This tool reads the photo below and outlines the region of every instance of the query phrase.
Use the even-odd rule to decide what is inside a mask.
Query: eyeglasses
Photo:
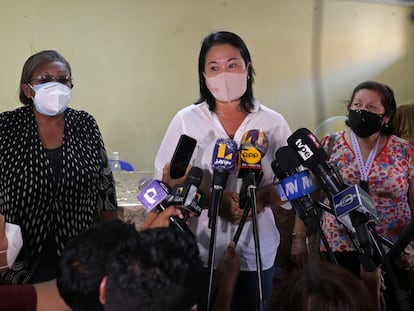
[[[52,81],[58,82],[64,84],[71,84],[72,80],[72,78],[71,77],[67,75],[59,76],[53,76],[49,74],[42,74],[37,77],[32,78],[30,81],[30,82],[34,81],[38,83],[39,84],[41,84],[49,82],[54,82]]]

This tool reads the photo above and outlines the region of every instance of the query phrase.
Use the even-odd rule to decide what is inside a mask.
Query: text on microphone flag
[[[310,194],[316,190],[316,187],[310,174],[306,169],[305,171],[301,171],[293,175],[284,178],[281,182],[284,192],[289,201],[297,199],[305,195]]]
[[[298,152],[302,159],[305,161],[312,157],[314,153],[312,151],[308,145],[303,143],[301,138],[300,140],[300,138],[296,140],[295,144],[297,147]]]
[[[156,180],[152,180],[137,196],[138,200],[143,204],[147,211],[150,211],[164,200],[169,196],[169,189],[163,183]]]
[[[237,145],[234,140],[228,139],[222,138],[224,139],[218,139],[214,148],[212,162],[212,169],[216,169],[221,167],[229,171],[234,168],[237,156]]]
[[[361,197],[360,197],[358,189],[356,185],[353,185],[333,196],[333,202],[335,210],[336,216],[340,217],[343,215],[347,214],[351,211],[356,209],[362,205]]]
[[[242,160],[249,164],[255,164],[259,162],[260,162],[262,157],[260,152],[257,148],[253,147],[248,147],[240,150],[240,156]]]
[[[263,131],[258,129],[253,129],[244,133],[241,140],[240,145],[241,148],[251,146],[255,148],[260,151],[262,158],[266,153],[268,148],[268,144],[269,142],[267,137]]]

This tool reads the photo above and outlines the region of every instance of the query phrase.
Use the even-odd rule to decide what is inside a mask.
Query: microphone
[[[401,234],[398,239],[394,242],[394,244],[389,250],[387,254],[391,261],[394,261],[404,250],[414,237],[414,219],[412,219],[408,225],[403,229]]]
[[[327,161],[327,154],[314,134],[307,129],[301,128],[296,131],[287,139],[288,145],[294,149],[299,156],[299,159],[302,165],[310,169],[320,180],[322,189],[329,195],[332,196],[337,193],[346,188],[346,186],[343,182],[342,178],[339,173],[333,165]]]
[[[227,138],[219,138],[216,142],[214,149],[211,163],[213,171],[212,185],[211,186],[212,190],[212,194],[209,207],[208,216],[210,218],[209,225],[211,229],[211,220],[214,215],[218,212],[218,206],[220,203],[223,191],[226,185],[229,173],[231,171],[234,169],[237,156],[237,145],[235,141],[231,139]]]
[[[259,184],[263,176],[261,164],[261,160],[266,154],[268,146],[268,140],[265,134],[262,130],[252,129],[243,134],[240,144],[238,162],[238,178],[242,178],[243,180],[239,193],[240,204],[239,205],[241,209],[244,209],[248,201],[248,188],[252,185]]]
[[[355,231],[354,224],[352,224],[352,220],[349,216],[352,211],[357,212],[362,215],[366,222],[373,222],[375,223],[378,219],[378,213],[376,209],[373,201],[371,197],[358,185],[353,185],[343,190],[337,194],[333,196],[333,203],[336,216],[340,222],[344,224],[350,231]]]
[[[316,190],[316,186],[308,170],[299,171],[300,162],[295,150],[288,146],[283,146],[276,151],[275,156],[276,159],[272,162],[272,168],[279,181],[280,186],[275,186],[275,188],[281,198],[284,197],[290,202],[296,213],[307,226],[315,230],[319,229],[317,220],[318,214],[314,207],[314,203],[310,194]]]
[[[296,131],[287,139],[288,145],[292,147],[298,153],[300,162],[305,166],[309,168],[318,178],[321,184],[322,189],[328,194],[334,208],[334,213],[339,221],[345,226],[355,246],[360,251],[360,259],[366,271],[373,271],[375,267],[372,261],[373,250],[367,224],[368,220],[372,219],[374,222],[377,218],[376,212],[372,215],[368,216],[376,207],[368,209],[362,204],[369,199],[368,195],[364,196],[364,202],[362,202],[361,193],[361,189],[356,186],[349,187],[343,182],[342,178],[336,168],[332,164],[327,161],[327,155],[321,144],[313,133],[307,129],[301,128]]]
[[[237,145],[234,140],[225,138],[221,138],[216,141],[213,153],[212,162],[213,173],[212,186],[213,189],[224,189],[227,182],[228,175],[230,171],[234,169],[237,156]]]
[[[187,176],[183,185],[179,185],[175,187],[175,194],[172,198],[168,200],[168,205],[175,205],[180,207],[186,212],[192,212],[196,217],[200,216],[202,209],[201,205],[204,198],[204,194],[198,190],[201,184],[203,172],[201,168],[197,167],[192,167],[189,172]],[[188,216],[188,213],[185,213],[185,216]]]
[[[237,145],[234,140],[227,138],[218,138],[214,147],[211,164],[213,171],[213,175],[211,187],[211,197],[208,212],[209,221],[208,224],[208,228],[211,229],[208,258],[207,265],[209,273],[208,291],[207,298],[207,310],[209,310],[211,298],[213,279],[213,264],[215,256],[216,225],[219,212],[219,206],[221,202],[223,191],[226,185],[229,173],[229,172],[233,170],[235,165],[237,154]]]
[[[261,173],[261,160],[265,155],[267,151],[268,145],[268,140],[264,132],[258,129],[254,129],[248,131],[243,134],[240,144],[238,162],[238,178],[242,178],[251,172],[254,172],[256,175]]]
[[[157,209],[161,212],[167,210],[165,209],[169,206],[165,204],[165,200],[171,199],[170,189],[166,184],[161,181],[153,179],[146,184],[143,182],[138,184],[144,188],[138,193],[137,198],[143,205],[148,212],[153,212]],[[172,225],[179,229],[180,231],[185,232],[193,236],[194,235],[188,227],[184,220],[181,219],[176,216],[170,216],[169,219]]]

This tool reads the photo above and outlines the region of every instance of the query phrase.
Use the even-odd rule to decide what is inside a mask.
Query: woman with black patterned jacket
[[[20,225],[23,237],[24,245],[14,265],[1,274],[1,282],[19,284],[40,282],[55,278],[55,268],[59,255],[68,241],[95,222],[101,216],[106,219],[115,218],[116,202],[114,181],[109,167],[102,137],[95,119],[86,112],[67,108],[73,86],[70,65],[57,51],[41,51],[28,58],[23,68],[20,84],[20,100],[25,106],[15,110],[6,112],[0,114],[0,212],[5,215],[6,221]]]

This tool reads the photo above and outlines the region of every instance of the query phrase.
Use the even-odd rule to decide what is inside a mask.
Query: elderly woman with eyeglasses
[[[55,278],[55,271],[57,260],[65,245],[71,238],[90,226],[100,217],[107,219],[114,218],[117,206],[115,195],[114,181],[110,170],[102,137],[95,119],[88,113],[68,108],[73,86],[70,66],[66,59],[56,51],[50,50],[37,53],[28,58],[23,67],[20,84],[20,100],[24,106],[17,109],[0,113],[0,211],[8,222],[20,225],[23,237],[24,245],[13,266],[1,274],[1,282],[23,284],[45,281]]]

